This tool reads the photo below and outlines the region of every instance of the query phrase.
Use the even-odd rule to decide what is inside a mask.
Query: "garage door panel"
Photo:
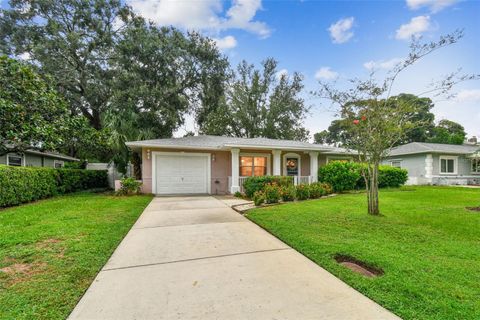
[[[180,194],[203,193],[208,193],[208,164],[209,166],[208,156],[201,155],[188,155],[184,154],[174,155],[162,155],[160,154],[155,156],[156,173],[155,171],[156,194]]]

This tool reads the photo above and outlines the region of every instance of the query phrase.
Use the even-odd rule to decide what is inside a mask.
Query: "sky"
[[[402,75],[393,89],[394,94],[403,92],[417,94],[426,91],[432,81],[460,68],[466,73],[480,74],[479,52],[480,46],[480,1],[433,0],[373,1],[311,1],[305,0],[277,1],[243,0],[224,1],[218,0],[127,0],[136,12],[160,25],[173,25],[184,30],[196,30],[216,40],[218,45],[234,66],[243,59],[257,65],[268,56],[279,60],[279,72],[290,74],[296,71],[302,73],[305,79],[305,89],[304,98],[311,109],[305,123],[311,134],[326,129],[338,111],[326,101],[321,101],[308,93],[318,89],[318,80],[335,82],[341,86],[348,79],[356,77],[367,77],[373,67],[381,78],[396,63],[408,54],[411,37],[421,37],[426,41],[431,41],[456,29],[464,29],[465,36],[459,43],[430,55]],[[459,84],[453,91],[457,96],[449,100],[434,98],[436,121],[447,119],[462,123],[469,136],[475,135],[480,137],[480,80]],[[182,129],[175,134],[180,135],[193,128],[190,122]]]
[[[299,72],[304,76],[305,90],[303,95],[307,105],[311,107],[309,115],[305,120],[305,127],[310,130],[311,135],[327,128],[336,115],[337,110],[326,101],[319,100],[309,93],[318,89],[318,80],[331,81],[342,87],[346,85],[348,79],[356,77],[366,78],[374,68],[380,78],[409,52],[409,43],[412,37],[421,37],[425,41],[432,41],[457,29],[463,29],[465,34],[459,43],[436,52],[401,75],[393,89],[393,94],[404,93],[418,94],[425,91],[432,81],[460,68],[467,74],[480,74],[480,1],[452,0],[423,0],[345,1],[295,0],[269,1],[255,0],[124,0],[139,14],[159,25],[173,25],[183,30],[196,30],[214,39],[218,46],[234,66],[244,59],[257,65],[267,57],[272,57],[279,61],[279,73]],[[464,82],[454,88],[455,97],[449,100],[432,97],[435,103],[433,111],[437,120],[446,119],[458,122],[464,126],[469,136],[480,136],[480,80]],[[193,119],[188,119],[185,127],[176,132],[177,137],[183,135],[185,131],[193,129]],[[0,0],[2,7],[6,0]]]

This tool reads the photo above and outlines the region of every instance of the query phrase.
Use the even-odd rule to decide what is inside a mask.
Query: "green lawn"
[[[66,318],[115,249],[151,199],[149,196],[115,197],[104,194],[85,193],[67,195],[7,209],[0,210],[0,275],[0,319],[62,319]]]
[[[417,187],[382,191],[380,198],[382,217],[374,217],[366,215],[366,194],[348,194],[335,197],[256,209],[248,213],[248,217],[347,283],[404,319],[480,319],[480,212],[466,211],[465,206],[477,206],[480,202],[480,189],[436,187]],[[336,263],[332,256],[337,254],[349,255],[383,269],[385,274],[377,278],[365,278]]]

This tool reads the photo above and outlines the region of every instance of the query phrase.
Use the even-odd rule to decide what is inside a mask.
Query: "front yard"
[[[381,209],[384,217],[373,217],[366,214],[366,194],[348,194],[335,197],[256,209],[248,213],[248,218],[260,225],[350,285],[404,319],[480,319],[480,213],[466,210],[465,206],[477,206],[480,201],[480,189],[437,187],[410,187],[402,189],[381,191]],[[336,254],[348,255],[384,270],[384,275],[374,278],[368,278],[353,272],[336,262],[334,258]]]
[[[0,319],[62,319],[66,318],[105,263],[151,199],[151,196],[113,197],[108,195],[83,192],[54,198],[12,208],[0,210]]]

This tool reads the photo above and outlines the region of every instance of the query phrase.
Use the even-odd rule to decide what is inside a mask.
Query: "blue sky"
[[[458,28],[465,29],[465,36],[458,44],[435,53],[402,75],[394,89],[394,93],[407,92],[413,94],[423,92],[430,81],[461,67],[465,72],[480,74],[480,1],[438,0],[360,1],[311,1],[307,0],[275,1],[249,0],[126,0],[136,12],[160,25],[173,25],[185,30],[195,29],[217,40],[219,46],[234,65],[243,59],[256,64],[268,57],[273,57],[279,61],[279,69],[289,73],[300,71],[305,77],[306,92],[317,89],[317,79],[330,81],[336,78],[340,86],[347,78],[368,76],[370,68],[374,67],[382,75],[397,61],[408,53],[408,47],[410,36],[421,36],[426,40],[433,40]],[[480,135],[480,81],[473,81],[456,86],[457,97],[448,101],[437,101],[434,110],[437,121],[446,118],[456,121],[464,125],[469,135]],[[313,133],[326,129],[335,115],[335,109],[305,93],[305,100],[312,106],[311,113],[305,122],[306,127]],[[186,128],[191,129],[193,124],[189,123]],[[180,130],[178,136],[185,131]]]
[[[371,67],[375,68],[381,77],[397,61],[407,55],[410,37],[422,36],[426,41],[435,39],[458,28],[465,30],[465,36],[460,43],[433,54],[401,76],[393,93],[407,92],[417,94],[424,92],[430,82],[462,67],[465,73],[480,73],[480,60],[477,55],[480,48],[480,1],[439,0],[365,1],[282,1],[236,0],[231,1],[211,0],[194,1],[190,0],[127,0],[134,10],[160,25],[172,24],[183,29],[194,29],[218,40],[218,44],[234,65],[243,59],[257,64],[267,57],[274,57],[279,61],[282,72],[300,72],[304,75],[306,88],[305,99],[312,108],[305,124],[312,134],[328,127],[337,112],[328,103],[315,99],[306,92],[317,89],[317,80],[336,81],[341,86],[347,78],[368,76]],[[469,135],[480,135],[480,81],[473,81],[456,86],[457,97],[448,101],[435,100],[434,112],[438,121],[445,118],[456,121],[464,125]],[[191,122],[185,129],[192,129]],[[185,130],[179,130],[178,136]]]

